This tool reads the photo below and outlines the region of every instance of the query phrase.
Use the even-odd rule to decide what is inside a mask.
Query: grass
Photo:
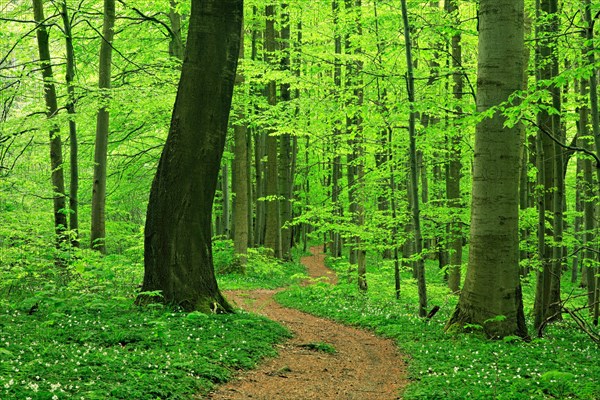
[[[54,249],[42,240],[11,236],[10,241],[0,233],[0,243],[8,244],[0,254],[3,267],[0,271],[0,399],[186,399],[207,393],[215,384],[227,381],[237,370],[253,368],[262,358],[276,355],[274,344],[289,337],[289,332],[281,326],[262,317],[241,312],[231,315],[207,315],[199,313],[183,313],[164,306],[138,307],[133,304],[143,273],[140,248],[104,257],[90,251],[78,250],[68,255],[69,267],[63,271],[53,266]],[[268,259],[251,255],[246,280],[238,276],[219,276],[221,289],[259,286],[272,287],[295,280],[289,276],[302,271],[297,265],[272,264],[273,274],[267,275]],[[221,258],[231,251],[226,244],[217,243]]]
[[[355,282],[348,283],[348,266],[346,262],[328,260],[342,278],[336,288],[322,282],[307,288],[296,287],[277,295],[277,300],[286,305],[346,323],[371,329],[381,335],[395,339],[403,352],[408,355],[409,375],[411,383],[403,395],[404,399],[590,399],[600,399],[600,349],[575,327],[573,322],[568,320],[548,326],[544,339],[535,339],[528,343],[512,338],[506,341],[489,341],[476,332],[469,334],[444,334],[443,329],[456,303],[456,297],[449,293],[436,266],[429,264],[427,268],[429,304],[442,306],[440,311],[430,322],[417,317],[417,295],[415,281],[404,273],[401,300],[397,301],[393,298],[393,272],[390,266],[380,261],[372,261],[368,277],[369,291],[366,295],[358,293]],[[532,299],[532,285],[525,285],[526,299]],[[525,309],[530,310],[533,304],[527,303]]]

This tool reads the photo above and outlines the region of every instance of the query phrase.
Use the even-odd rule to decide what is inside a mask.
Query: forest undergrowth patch
[[[528,343],[510,337],[503,341],[490,341],[475,331],[469,334],[447,334],[442,331],[456,303],[456,297],[450,294],[435,266],[428,265],[428,290],[430,307],[438,304],[442,309],[429,321],[417,317],[418,296],[415,283],[409,273],[403,276],[400,301],[394,299],[393,269],[384,265],[368,275],[369,291],[365,294],[358,293],[355,282],[350,282],[347,262],[327,260],[341,278],[337,286],[320,283],[307,287],[295,286],[284,292],[277,294],[276,299],[284,305],[353,325],[369,328],[379,334],[396,340],[402,352],[408,355],[410,384],[403,396],[404,399],[503,399],[507,400],[526,399],[600,399],[600,349],[568,319],[548,326],[544,339],[534,339]],[[532,304],[525,304],[526,310],[531,309]],[[527,285],[524,290],[532,290]]]
[[[89,250],[76,250],[69,255],[68,266],[59,271],[53,264],[52,249],[29,240],[16,243],[2,253],[3,268],[0,273],[0,399],[186,399],[206,393],[217,383],[226,382],[236,370],[253,368],[262,358],[276,355],[273,344],[289,338],[289,332],[280,325],[259,316],[242,312],[229,315],[207,315],[195,312],[185,313],[160,305],[141,308],[133,304],[143,273],[140,251],[135,250],[103,257]],[[287,271],[271,274],[272,280],[265,272],[267,259],[263,257],[249,268],[246,280],[249,286],[263,285],[272,286],[293,280]],[[230,289],[242,285],[241,277],[223,277],[221,289]],[[273,269],[283,270],[284,266],[274,265]],[[232,251],[226,246],[220,253]]]

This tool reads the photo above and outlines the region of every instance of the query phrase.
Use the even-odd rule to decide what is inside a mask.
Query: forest
[[[598,103],[600,2],[588,0],[5,0],[0,3],[0,399],[317,399],[600,399],[600,115]]]

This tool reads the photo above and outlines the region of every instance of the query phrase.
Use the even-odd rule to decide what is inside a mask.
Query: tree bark
[[[411,206],[414,237],[414,249],[417,256],[415,271],[417,282],[419,298],[419,309],[418,313],[421,318],[427,316],[427,300],[425,274],[425,270],[423,256],[423,241],[421,232],[418,178],[417,152],[416,145],[416,129],[415,124],[416,120],[414,84],[414,79],[412,55],[412,49],[410,35],[410,28],[406,4],[406,0],[401,0],[406,54],[407,70],[407,84],[408,98],[410,107],[409,124],[409,144],[410,166],[410,177],[411,193],[410,200]]]
[[[243,5],[243,0],[193,0],[188,38],[179,86],[168,136],[151,189],[145,229],[145,271],[142,293],[138,298],[139,304],[155,301],[176,305],[187,311],[197,310],[205,312],[228,312],[232,310],[219,291],[214,274],[211,241],[211,225],[213,201],[225,142],[239,52]],[[153,291],[160,291],[163,297],[157,297]]]
[[[292,165],[292,150],[291,135],[287,133],[280,134],[279,176],[279,192],[281,196],[280,207],[281,223],[281,257],[286,260],[291,260],[292,234],[292,228],[285,225],[291,222],[292,218],[293,181],[291,163]],[[281,40],[280,45],[282,53],[281,66],[282,71],[291,73],[290,46],[290,19],[288,3],[281,3],[281,29],[280,36]],[[290,84],[286,82],[280,85],[280,93],[281,101],[289,103],[291,99]]]
[[[587,24],[586,29],[588,64],[593,67],[589,79],[590,103],[590,108],[592,131],[594,138],[594,143],[596,154],[600,156],[600,122],[598,98],[598,88],[597,77],[598,69],[596,65],[594,38],[594,19],[592,19],[592,5],[590,0],[585,0],[584,7],[584,13]],[[593,311],[595,325],[598,325],[600,296],[600,282],[597,265],[593,268],[588,267],[588,302],[590,305],[590,311]],[[598,184],[600,184],[600,168],[596,167],[596,172]],[[597,187],[596,192],[598,195],[600,187]]]
[[[78,149],[77,128],[75,118],[76,111],[75,108],[76,98],[74,81],[75,73],[75,59],[71,23],[69,18],[66,0],[61,3],[61,14],[65,37],[66,59],[66,79],[68,98],[66,107],[69,115],[70,172],[69,193],[69,206],[70,210],[69,217],[69,227],[71,244],[75,247],[79,247],[79,223],[78,200],[79,178]]]
[[[110,97],[109,93],[111,85],[112,43],[114,38],[115,0],[104,0],[104,15],[99,64],[99,87],[101,94],[101,105],[97,114],[97,118],[95,142],[93,188],[92,197],[91,242],[91,248],[97,250],[102,254],[106,253],[105,209],[106,199],[107,159],[107,151],[109,131],[109,108],[108,104]]]
[[[273,251],[273,255],[277,258],[282,258],[281,243],[281,227],[278,175],[278,137],[273,133],[274,129],[270,128],[267,134],[266,143],[267,164],[265,177],[266,183],[266,219],[265,246]],[[275,10],[273,5],[267,5],[265,11],[266,20],[265,41],[265,54],[268,62],[274,63],[274,53],[276,49],[275,34]],[[273,107],[277,105],[276,82],[273,80],[267,84],[267,100],[270,107]]]
[[[461,157],[461,144],[462,138],[459,130],[449,138],[449,144],[450,148],[446,184],[446,194],[448,202],[448,206],[453,209],[453,219],[449,228],[450,233],[448,249],[449,253],[448,286],[453,293],[457,293],[460,289],[462,261],[462,223],[460,219],[460,211],[462,207],[461,184],[461,172],[462,168]],[[463,75],[461,70],[462,62],[462,58],[461,35],[459,30],[452,37],[452,49],[451,47],[452,61],[453,96],[457,103],[461,102],[463,90]],[[458,12],[458,0],[447,0],[445,3],[446,11],[456,23],[459,23]],[[462,109],[459,104],[455,109],[458,116],[462,113]]]
[[[234,194],[233,208],[234,242],[234,250],[243,273],[245,270],[247,259],[247,251],[249,243],[249,234],[250,230],[249,223],[250,206],[249,202],[250,198],[249,193],[249,163],[248,130],[245,122],[242,122],[245,116],[244,105],[239,105],[237,112],[237,121],[234,126],[234,152],[233,169],[232,190]],[[244,38],[243,29],[240,35],[240,41],[239,60],[244,59]],[[238,71],[236,78],[236,85],[243,86],[245,80],[244,75]]]
[[[169,55],[183,62],[184,50],[184,46],[182,38],[181,29],[181,15],[177,9],[178,4],[179,0],[170,0],[169,15],[170,25],[171,33],[170,31],[171,39],[169,45]]]
[[[476,324],[482,326],[488,337],[501,338],[510,335],[527,336],[522,300],[519,272],[519,244],[518,229],[520,148],[521,144],[520,126],[504,126],[505,118],[497,111],[493,116],[477,123],[475,140],[472,193],[470,252],[466,279],[455,311],[445,329],[452,329],[453,325]],[[479,11],[478,81],[477,111],[483,112],[507,100],[512,93],[521,89],[524,64],[521,55],[524,50],[524,0],[481,0]]]
[[[50,139],[50,154],[51,176],[53,203],[55,232],[57,236],[57,244],[59,245],[66,240],[64,233],[67,227],[67,216],[63,167],[62,150],[62,144],[59,127],[52,122],[49,133]],[[46,110],[46,115],[48,120],[52,120],[58,112],[56,88],[53,82],[53,73],[51,62],[49,43],[49,37],[46,27],[42,0],[33,0],[33,6],[34,18],[37,24],[36,34],[38,45],[38,50],[44,84],[43,86]]]

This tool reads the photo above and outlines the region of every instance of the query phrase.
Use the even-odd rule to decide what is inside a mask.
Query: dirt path
[[[265,360],[256,370],[243,373],[208,396],[208,399],[219,400],[229,399],[292,400],[343,400],[347,399],[376,400],[398,399],[402,388],[407,384],[405,366],[392,341],[376,337],[372,333],[346,326],[281,306],[273,300],[274,290],[226,292],[226,297],[240,308],[263,315],[288,327],[294,333],[294,338],[279,346],[277,358]],[[331,283],[336,283],[337,279],[334,273],[325,267],[323,254],[317,246],[311,249],[313,255],[302,258],[301,262],[305,265],[311,277],[327,277]],[[317,343],[330,344],[337,351],[333,354],[314,350],[309,347]]]

